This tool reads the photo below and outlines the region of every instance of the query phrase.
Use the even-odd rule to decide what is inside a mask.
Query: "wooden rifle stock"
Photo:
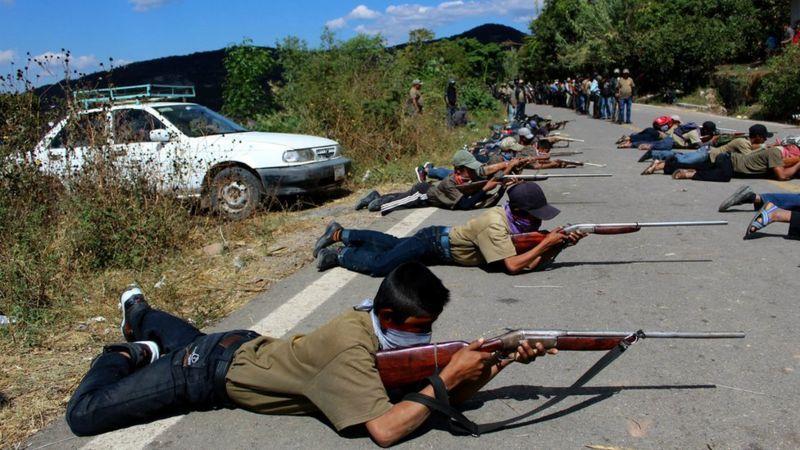
[[[510,235],[512,242],[515,247],[517,254],[521,254],[531,250],[541,243],[550,231],[538,231],[529,233],[515,234]],[[640,227],[631,225],[599,225],[594,228],[593,234],[609,235],[633,233],[640,230]]]

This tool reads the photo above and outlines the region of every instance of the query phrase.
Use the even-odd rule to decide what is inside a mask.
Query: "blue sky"
[[[11,73],[11,62],[24,65],[27,52],[43,61],[49,55],[52,60],[60,56],[63,48],[72,52],[72,67],[82,72],[93,72],[111,56],[120,63],[221,48],[249,36],[258,45],[274,45],[277,40],[289,35],[301,37],[313,45],[318,44],[321,32],[326,25],[335,31],[341,39],[360,33],[380,33],[392,44],[404,42],[410,29],[425,27],[434,30],[438,37],[449,36],[487,22],[501,23],[526,31],[528,23],[537,11],[536,0],[442,0],[352,1],[310,0],[306,1],[240,0],[0,0],[0,74]],[[53,68],[50,75],[41,72],[42,82],[55,81],[58,69]]]

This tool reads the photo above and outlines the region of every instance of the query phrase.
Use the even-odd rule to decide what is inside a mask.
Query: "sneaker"
[[[749,203],[755,203],[756,195],[750,186],[744,186],[739,188],[730,196],[720,204],[718,211],[721,212],[727,212],[731,207]]]
[[[363,209],[369,205],[372,201],[380,197],[380,195],[377,191],[373,190],[373,191],[369,192],[366,196],[360,199],[355,206],[355,210],[359,210]]]
[[[423,164],[423,168],[426,172],[434,167],[433,163],[429,162],[431,161],[427,161]]]
[[[416,166],[414,170],[417,179],[419,183],[425,182],[427,174],[424,168],[424,166]]]
[[[338,258],[339,254],[336,250],[328,248],[323,248],[319,253],[316,263],[318,271],[322,272],[339,266]]]
[[[135,339],[133,330],[129,323],[129,316],[135,306],[142,305],[141,307],[150,307],[144,297],[143,293],[139,287],[135,285],[130,285],[121,295],[119,305],[122,315],[120,329],[123,336],[127,342],[133,342]]]
[[[339,241],[340,234],[343,228],[340,224],[335,221],[331,221],[326,228],[322,236],[318,238],[315,244],[313,252],[313,257],[316,258],[319,252],[323,249]]]
[[[376,198],[369,203],[367,207],[368,211],[372,212],[376,212],[381,210],[381,200],[380,198]]]

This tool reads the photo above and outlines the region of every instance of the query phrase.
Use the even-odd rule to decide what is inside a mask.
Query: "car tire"
[[[264,191],[260,180],[249,171],[241,167],[228,167],[218,172],[213,178],[210,184],[209,197],[211,209],[216,213],[231,220],[240,220],[250,217],[256,210],[260,206]]]

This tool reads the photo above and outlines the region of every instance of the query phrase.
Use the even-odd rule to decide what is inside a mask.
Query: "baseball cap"
[[[679,115],[675,114],[670,116],[671,120],[675,122],[682,122],[682,121]]]
[[[618,74],[620,73],[620,69],[616,68],[615,70],[614,68],[614,74]]]
[[[716,124],[712,121],[707,121],[702,124],[701,129],[701,135],[706,136],[711,136],[717,134],[717,129]]]
[[[525,127],[519,128],[518,133],[518,135],[519,135],[527,139],[532,139],[534,136],[532,132],[529,128]]]
[[[760,124],[755,124],[749,128],[749,137],[760,136],[766,138],[773,137],[774,133],[768,131],[764,125]]]
[[[458,150],[453,157],[453,167],[466,167],[473,170],[479,170],[482,165],[469,151],[465,150]]]
[[[423,84],[421,80],[419,79],[415,79],[412,81],[412,85],[417,85],[417,84],[421,85]]]
[[[625,68],[624,70],[623,68],[623,74],[630,74],[630,73],[629,69]]]
[[[535,218],[542,220],[550,220],[557,216],[561,211],[548,204],[544,193],[539,185],[531,182],[527,182],[512,187],[508,192],[509,200],[509,204],[512,209],[518,209],[523,210]]]

